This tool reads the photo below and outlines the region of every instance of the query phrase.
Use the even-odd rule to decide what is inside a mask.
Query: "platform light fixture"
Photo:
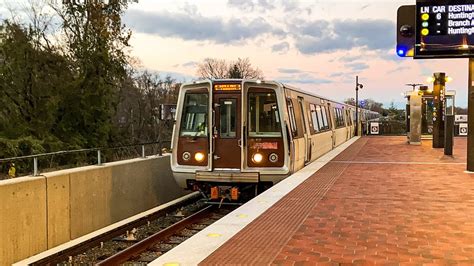
[[[428,77],[426,81],[429,83],[431,83],[435,82],[436,78],[433,76],[429,76],[431,77]],[[449,76],[446,76],[445,78],[445,82],[447,83],[453,81],[453,78]]]

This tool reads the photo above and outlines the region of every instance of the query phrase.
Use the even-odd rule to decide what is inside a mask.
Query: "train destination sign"
[[[234,83],[232,84],[215,84],[214,86],[214,90],[219,91],[229,91],[240,90],[242,85]]]
[[[416,31],[415,58],[428,58],[469,57],[474,56],[474,0],[446,0],[442,1],[422,0],[418,0],[416,4]]]

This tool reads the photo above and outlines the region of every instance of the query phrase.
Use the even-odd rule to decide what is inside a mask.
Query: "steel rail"
[[[80,254],[96,246],[99,246],[101,242],[105,242],[110,240],[121,235],[126,231],[130,231],[134,228],[138,227],[147,223],[148,221],[156,219],[172,211],[176,210],[201,198],[199,194],[198,196],[192,197],[165,208],[132,222],[111,230],[79,244],[75,246],[68,248],[57,253],[42,259],[30,264],[31,265],[57,265],[65,261],[68,261],[69,257],[75,255]]]
[[[208,216],[215,207],[211,205],[206,207],[190,216],[168,227],[145,239],[98,263],[95,265],[119,265],[127,261],[136,255],[142,253],[155,244],[159,241],[170,237],[180,231],[185,229],[190,225]]]

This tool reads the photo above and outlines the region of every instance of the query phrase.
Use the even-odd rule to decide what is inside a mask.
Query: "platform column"
[[[444,148],[444,105],[443,107],[445,92],[445,80],[446,76],[445,73],[434,73],[434,79],[435,77],[433,88],[433,100],[435,112],[433,116],[433,148]]]
[[[421,145],[421,122],[422,116],[421,118],[422,111],[421,113],[422,97],[416,92],[412,92],[409,99],[410,107],[409,109],[410,113],[410,129],[408,134],[409,138],[409,143],[413,145]]]
[[[474,79],[474,59],[469,57],[468,85],[468,125],[467,148],[467,170],[473,172],[474,172],[474,114],[474,83],[473,85]]]

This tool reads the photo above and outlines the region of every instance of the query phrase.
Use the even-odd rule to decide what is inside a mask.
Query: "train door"
[[[240,128],[241,120],[241,95],[240,84],[231,84],[232,86],[228,84],[218,84],[214,86],[213,97],[213,145],[214,149],[213,158],[213,168],[224,169],[240,169],[241,165],[241,132]]]
[[[304,102],[304,98],[302,97],[298,97],[298,103],[300,110],[302,122],[303,131],[304,141],[304,152],[305,164],[310,161],[310,148],[309,150],[310,143],[308,131],[307,127],[305,114],[308,113],[305,111]]]

